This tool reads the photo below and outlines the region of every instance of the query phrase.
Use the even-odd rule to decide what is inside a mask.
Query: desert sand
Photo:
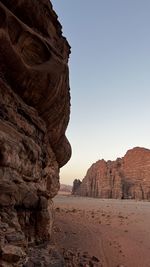
[[[56,211],[55,215],[54,236],[55,242],[59,244],[59,248],[63,250],[68,250],[70,254],[75,251],[77,255],[82,255],[83,265],[79,265],[76,263],[72,266],[92,266],[115,267],[150,267],[150,202],[127,200],[101,199],[88,198],[58,195],[54,199],[54,203]],[[91,260],[87,259],[90,255]]]

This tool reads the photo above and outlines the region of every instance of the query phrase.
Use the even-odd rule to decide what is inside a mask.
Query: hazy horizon
[[[150,18],[149,14],[150,4],[149,0],[128,0],[124,1],[116,0],[95,0],[91,6],[91,1],[87,0],[65,1],[53,0],[52,2],[55,10],[63,27],[63,33],[72,47],[72,51],[69,62],[70,74],[71,102],[71,116],[67,131],[67,136],[70,142],[73,151],[71,160],[61,170],[61,183],[68,184],[72,184],[74,179],[83,179],[90,165],[99,159],[114,160],[119,157],[123,157],[128,150],[136,146],[150,148],[149,136],[150,134],[150,126],[148,123],[150,112],[149,100],[150,96],[150,37],[149,32]]]

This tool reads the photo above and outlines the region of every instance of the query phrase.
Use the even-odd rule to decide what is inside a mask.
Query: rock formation
[[[60,188],[58,193],[61,194],[66,193],[71,194],[72,188],[72,186],[70,185],[64,184],[60,184]]]
[[[119,158],[115,161],[110,161],[100,160],[93,164],[89,169],[79,188],[75,188],[75,182],[74,184],[73,193],[79,195],[84,196],[104,198],[117,198],[124,199],[128,198],[135,199],[145,199],[150,200],[150,150],[143,148],[137,147],[128,151],[123,158]]]
[[[78,191],[80,187],[81,183],[82,182],[78,179],[76,179],[73,181],[72,194],[75,195],[76,195],[76,192],[78,195]]]
[[[70,145],[65,135],[65,131],[69,120],[70,106],[68,60],[70,51],[70,46],[62,34],[61,26],[49,0],[1,0],[0,3],[0,266],[4,267],[13,266],[53,266],[52,254],[49,248],[44,256],[44,250],[50,239],[53,220],[53,206],[52,199],[57,193],[59,189],[59,168],[65,164],[69,159],[71,155],[71,150]],[[40,251],[37,249],[40,244]],[[62,266],[60,262],[58,266]]]

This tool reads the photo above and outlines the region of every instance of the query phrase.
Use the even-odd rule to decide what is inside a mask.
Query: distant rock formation
[[[50,248],[44,254],[44,250],[50,239],[53,220],[53,206],[52,199],[57,193],[59,189],[59,168],[65,164],[69,159],[71,155],[71,150],[70,145],[65,135],[66,128],[69,120],[70,108],[70,104],[68,60],[70,52],[70,46],[66,40],[62,35],[62,28],[60,24],[49,0],[1,0],[0,3],[0,266],[4,267],[9,266],[19,267],[22,266],[62,266],[60,262],[51,261],[51,252]],[[39,243],[41,246],[39,250],[37,246]]]
[[[143,148],[137,147],[128,151],[123,158],[119,158],[115,161],[110,161],[100,160],[93,164],[89,169],[87,173],[80,186],[76,189],[76,179],[74,182],[73,193],[82,196],[94,197],[105,198],[134,199],[138,199],[142,200],[143,199],[150,200],[150,150]]]
[[[71,194],[72,190],[72,186],[71,185],[61,184],[60,185],[59,193],[63,192],[66,193],[64,192],[69,193]]]
[[[73,196],[74,195],[78,194],[78,191],[82,182],[78,179],[75,179],[73,183],[72,192]]]

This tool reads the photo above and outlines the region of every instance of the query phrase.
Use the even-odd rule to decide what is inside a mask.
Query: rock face
[[[57,193],[59,189],[59,168],[65,164],[69,159],[71,155],[71,150],[70,145],[65,135],[66,128],[69,120],[70,108],[69,79],[68,62],[70,47],[66,40],[62,35],[61,26],[49,0],[11,0],[1,0],[0,5],[0,121],[0,266],[37,266],[37,263],[30,262],[29,251],[29,245],[32,249],[37,245],[45,244],[45,242],[50,240],[53,217],[53,206],[52,199]],[[43,266],[51,266],[49,262]]]
[[[88,170],[86,175],[81,184],[77,189],[74,183],[73,193],[79,195],[84,196],[104,198],[117,198],[124,199],[128,198],[135,199],[146,199],[150,200],[150,150],[143,148],[137,147],[128,151],[123,158],[119,158],[115,161],[110,161],[100,160],[93,164]]]
[[[72,192],[73,195],[77,195],[75,194],[78,193],[79,187],[80,189],[81,181],[79,179],[75,179],[73,183]]]

